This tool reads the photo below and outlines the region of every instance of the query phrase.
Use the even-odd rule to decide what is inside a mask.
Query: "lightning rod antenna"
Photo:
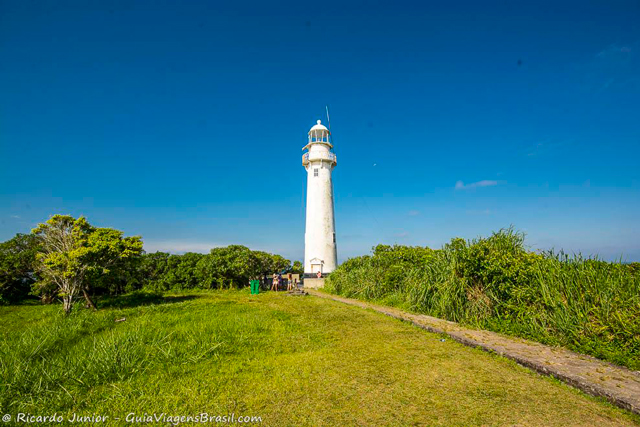
[[[326,110],[327,120],[328,127],[332,142],[333,142],[333,136],[331,132],[331,126],[330,121],[329,110],[328,105],[325,106]]]

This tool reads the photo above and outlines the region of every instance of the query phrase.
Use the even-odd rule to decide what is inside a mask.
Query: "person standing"
[[[272,283],[271,290],[273,290],[277,292],[278,288],[278,274],[276,273],[274,273],[272,277]]]

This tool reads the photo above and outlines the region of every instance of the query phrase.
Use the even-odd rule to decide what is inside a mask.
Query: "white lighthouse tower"
[[[333,195],[332,172],[337,163],[335,154],[331,152],[332,147],[330,131],[318,120],[308,133],[308,143],[302,150],[309,150],[302,156],[302,163],[307,172],[307,192],[304,271],[305,275],[325,275],[335,270],[337,263],[337,258]]]

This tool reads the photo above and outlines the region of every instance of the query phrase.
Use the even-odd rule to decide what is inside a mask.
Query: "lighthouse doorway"
[[[314,276],[315,275],[319,272],[322,276],[323,271],[323,267],[324,261],[317,258],[313,258],[310,262],[311,266],[311,272]]]

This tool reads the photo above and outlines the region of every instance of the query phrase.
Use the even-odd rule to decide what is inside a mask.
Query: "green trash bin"
[[[250,281],[251,289],[251,293],[252,295],[257,294],[259,294],[259,290],[260,284],[259,280],[252,280]]]

